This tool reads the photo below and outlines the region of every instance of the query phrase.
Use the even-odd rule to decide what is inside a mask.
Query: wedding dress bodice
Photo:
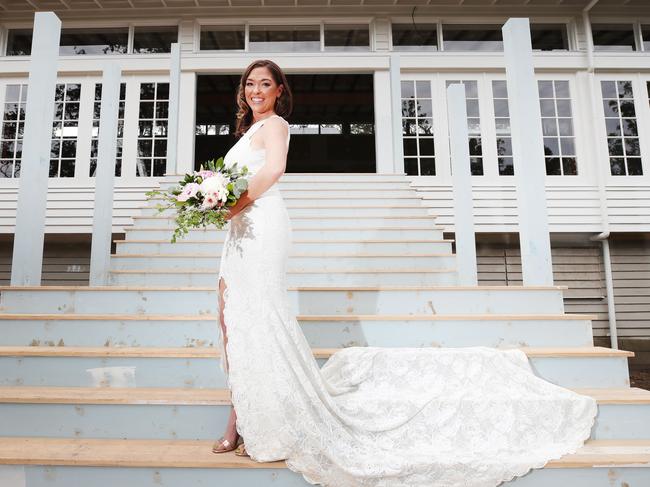
[[[240,167],[247,166],[249,171],[249,178],[256,174],[264,165],[266,161],[266,148],[257,149],[251,148],[251,138],[254,133],[261,128],[269,118],[279,117],[277,114],[271,116],[253,123],[228,152],[224,158],[224,161],[227,167],[235,163]],[[279,187],[277,181],[261,196],[267,196],[271,194],[279,194]],[[290,137],[290,133],[287,134],[287,146],[289,143]]]

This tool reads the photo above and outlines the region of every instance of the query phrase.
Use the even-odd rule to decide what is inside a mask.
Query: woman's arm
[[[260,130],[262,137],[263,145],[266,150],[266,156],[265,163],[260,169],[249,181],[248,189],[242,194],[240,198],[234,206],[230,208],[230,218],[238,213],[269,189],[285,172],[288,147],[286,142],[288,134],[288,127],[285,120],[275,117],[265,122],[264,126]]]

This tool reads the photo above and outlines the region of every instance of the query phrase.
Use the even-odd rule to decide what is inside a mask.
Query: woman
[[[498,350],[486,347],[448,348],[402,348],[348,347],[335,353],[320,369],[309,346],[288,304],[285,279],[290,233],[287,212],[276,184],[285,169],[289,134],[284,118],[291,112],[291,93],[284,74],[276,64],[265,60],[252,63],[242,76],[237,99],[239,107],[237,133],[242,137],[226,156],[226,163],[247,164],[253,173],[247,192],[232,210],[231,223],[224,245],[219,280],[222,363],[234,406],[224,437],[215,443],[213,451],[218,453],[234,449],[240,434],[247,442],[237,450],[257,461],[286,460],[288,468],[301,473],[309,483],[335,487],[459,486],[468,487],[492,487],[579,448],[589,436],[597,410],[595,401],[549,383],[533,375],[525,354],[519,350]]]

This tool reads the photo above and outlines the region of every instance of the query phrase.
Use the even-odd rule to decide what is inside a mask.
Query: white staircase
[[[217,360],[217,272],[225,231],[197,230],[176,244],[169,243],[173,221],[168,214],[157,215],[149,203],[134,220],[112,258],[111,287],[1,287],[0,342],[0,487],[138,486],[304,486],[308,484],[280,462],[260,464],[230,454],[212,455],[211,443],[222,434],[229,411],[229,395]],[[597,398],[600,411],[589,442],[577,454],[567,456],[508,484],[520,487],[564,486],[579,487],[650,487],[650,392],[629,387],[627,360],[633,353],[593,346],[590,315],[565,315],[561,287],[459,287],[451,245],[404,175],[322,175],[286,175],[280,184],[292,221],[294,243],[289,264],[289,297],[303,329],[321,364],[338,348],[349,346],[467,346],[518,347],[525,351],[539,377]]]

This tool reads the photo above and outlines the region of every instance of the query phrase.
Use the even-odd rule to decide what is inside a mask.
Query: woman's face
[[[245,97],[248,104],[252,110],[255,119],[262,118],[268,113],[272,114],[274,110],[276,100],[282,93],[283,87],[275,82],[269,69],[265,67],[257,67],[252,70],[245,83]]]

